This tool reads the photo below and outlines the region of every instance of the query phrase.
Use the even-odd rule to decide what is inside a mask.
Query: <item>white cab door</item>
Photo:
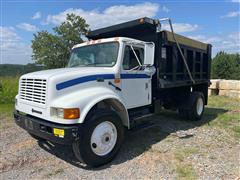
[[[140,61],[142,65],[143,64],[144,58],[144,47],[134,45],[136,46],[125,45],[124,53],[123,57],[121,75],[122,92],[122,96],[126,105],[128,109],[147,105],[151,104],[151,76],[147,75],[144,71],[138,68],[139,63],[137,62]],[[135,57],[137,56],[138,58]]]

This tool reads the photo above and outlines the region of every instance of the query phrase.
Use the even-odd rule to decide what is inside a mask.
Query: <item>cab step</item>
[[[151,106],[144,106],[142,107],[130,109],[128,111],[129,117],[131,121],[138,118],[142,118],[143,116],[151,114],[150,107]]]
[[[131,126],[130,134],[131,133],[142,131],[150,128],[155,126],[156,124],[152,122],[145,121],[145,122],[134,124],[136,125]]]

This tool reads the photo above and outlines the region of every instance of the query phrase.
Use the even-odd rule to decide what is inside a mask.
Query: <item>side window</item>
[[[123,62],[123,69],[126,70],[130,70],[139,65],[139,64],[135,55],[133,51],[130,46],[126,45],[128,46],[125,46]],[[144,58],[144,49],[139,47],[133,47],[134,50],[138,58],[141,63],[142,64],[143,64]]]

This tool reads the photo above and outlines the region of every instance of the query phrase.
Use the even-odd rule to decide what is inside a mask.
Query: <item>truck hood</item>
[[[23,75],[22,78],[33,78],[46,79],[55,78],[60,79],[62,78],[60,77],[65,77],[61,79],[66,79],[77,77],[81,77],[89,75],[106,74],[113,74],[114,72],[113,68],[94,67],[80,67],[76,68],[62,68],[58,69],[46,70],[30,73]]]

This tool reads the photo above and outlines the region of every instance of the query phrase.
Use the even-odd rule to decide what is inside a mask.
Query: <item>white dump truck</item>
[[[117,153],[124,139],[124,132],[134,127],[135,122],[147,115],[154,113],[156,104],[160,105],[167,109],[177,109],[182,117],[193,120],[201,119],[207,101],[210,72],[211,56],[211,45],[197,41],[166,31],[161,31],[159,21],[147,18],[143,18],[93,31],[86,33],[89,41],[73,46],[68,66],[65,68],[41,71],[22,75],[19,81],[19,90],[16,99],[14,115],[16,123],[36,139],[43,139],[52,142],[72,146],[75,155],[78,160],[90,166],[97,166],[107,163],[112,160]]]

